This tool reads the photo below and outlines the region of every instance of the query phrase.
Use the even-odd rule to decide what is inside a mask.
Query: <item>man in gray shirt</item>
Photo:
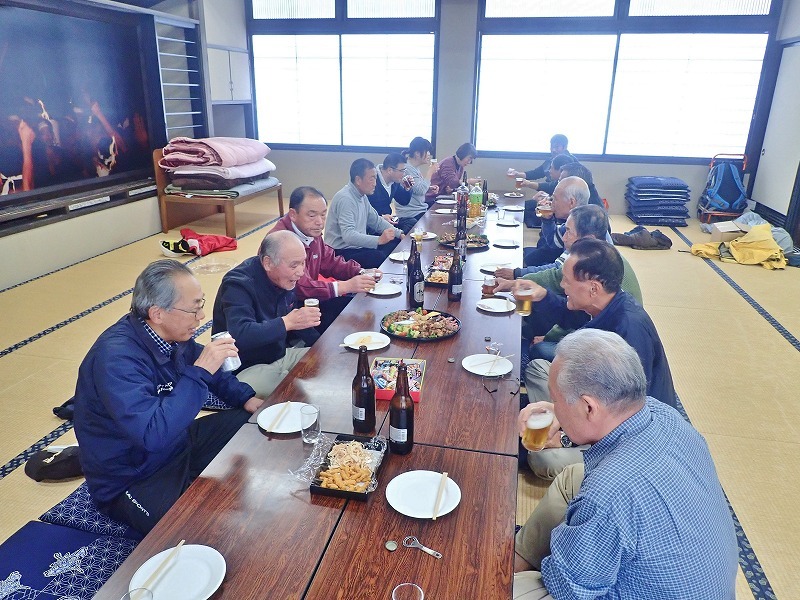
[[[341,256],[346,260],[354,260],[366,268],[374,268],[381,265],[403,237],[403,232],[382,218],[369,202],[367,196],[374,192],[377,180],[377,172],[374,164],[366,158],[359,158],[350,166],[350,182],[333,196],[329,207],[324,236],[325,242],[333,248],[337,256]],[[370,235],[367,231],[380,232],[380,235]]]

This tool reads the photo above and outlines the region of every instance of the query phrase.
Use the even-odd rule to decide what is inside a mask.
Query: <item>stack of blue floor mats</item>
[[[660,226],[687,226],[686,220],[689,216],[687,204],[690,200],[690,191],[688,186],[682,179],[671,177],[641,176],[628,178],[625,197],[628,204],[627,216],[638,225]]]

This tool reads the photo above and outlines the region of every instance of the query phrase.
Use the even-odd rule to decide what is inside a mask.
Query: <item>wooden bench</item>
[[[171,229],[217,212],[224,212],[225,220],[226,236],[236,238],[236,228],[234,207],[239,204],[272,192],[277,192],[280,216],[284,216],[284,205],[282,193],[282,186],[280,182],[273,186],[234,198],[205,197],[196,195],[189,197],[164,193],[166,186],[170,183],[170,179],[166,171],[158,164],[163,155],[163,151],[159,148],[153,151],[153,159],[162,228],[162,233],[167,233]],[[168,211],[168,205],[181,205],[182,210]],[[175,213],[170,221],[170,212]]]

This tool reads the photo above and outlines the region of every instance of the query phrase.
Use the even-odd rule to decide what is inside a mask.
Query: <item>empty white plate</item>
[[[501,264],[493,263],[485,264],[480,267],[480,271],[489,274],[494,274],[499,268],[509,267],[510,263],[499,263]]]
[[[493,245],[500,248],[515,248],[519,247],[519,243],[513,240],[507,239],[502,239],[500,240],[496,240]]]
[[[480,300],[476,306],[480,309],[488,312],[499,313],[508,313],[514,311],[516,308],[516,304],[507,298],[492,297]]]
[[[389,255],[389,259],[394,261],[403,262],[408,260],[410,253],[409,251],[399,251]]]
[[[404,515],[415,518],[430,519],[433,515],[433,510],[441,480],[443,474],[433,471],[419,470],[405,472],[397,476],[389,482],[386,488],[386,499],[395,510]],[[452,479],[448,477],[442,496],[437,517],[445,515],[454,510],[461,500],[461,491],[459,487]]]
[[[388,283],[380,282],[368,293],[372,295],[379,296],[390,296],[401,293],[404,289],[399,285]]]
[[[295,433],[301,431],[300,409],[307,403],[297,402],[289,402],[290,406],[275,425],[273,429],[268,432],[273,433],[284,434]],[[278,403],[267,408],[258,414],[257,421],[259,427],[266,431],[283,408],[285,403]]]
[[[515,220],[499,220],[497,223],[498,226],[505,227],[516,227],[520,225],[520,222]]]
[[[452,205],[456,204],[456,200],[451,197],[453,196],[448,196],[443,198],[438,198],[437,196],[436,202],[437,204],[446,205]]]
[[[439,209],[434,209],[434,213],[439,214],[447,215],[456,214],[457,211],[455,209],[437,208]]]
[[[214,593],[223,581],[226,571],[226,563],[224,557],[215,549],[207,546],[185,544],[179,551],[177,556],[149,587],[153,593],[154,600],[173,600],[177,598],[196,600],[206,600]],[[152,557],[139,567],[131,579],[129,586],[129,591],[140,588],[174,549],[170,548]]]
[[[525,210],[524,206],[518,205],[510,205],[503,207],[506,211],[517,212],[521,212]]]
[[[474,374],[484,376],[501,376],[511,372],[513,368],[513,364],[508,359],[484,353],[467,356],[462,361],[462,366],[468,371]]]
[[[387,347],[390,342],[390,338],[384,334],[377,332],[372,332],[367,331],[363,332],[357,332],[349,335],[344,338],[343,343],[348,345],[352,349],[358,350],[361,345],[366,345],[368,350],[376,350]]]

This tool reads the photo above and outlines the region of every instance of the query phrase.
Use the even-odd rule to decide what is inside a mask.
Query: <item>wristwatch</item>
[[[564,431],[560,431],[560,439],[561,445],[563,448],[567,448],[572,447],[575,445],[572,441]]]

